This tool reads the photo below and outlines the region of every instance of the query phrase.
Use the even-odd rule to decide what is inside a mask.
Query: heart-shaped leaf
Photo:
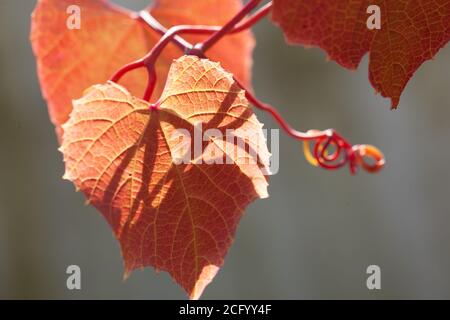
[[[167,271],[188,293],[190,298],[197,299],[216,274],[232,241],[237,226],[246,206],[254,199],[267,197],[267,179],[269,155],[260,123],[249,106],[244,93],[233,80],[232,75],[224,71],[217,63],[191,56],[183,56],[172,65],[164,91],[156,110],[151,110],[148,103],[132,96],[124,87],[111,83],[92,86],[80,100],[76,100],[69,120],[65,125],[62,147],[66,168],[65,178],[71,180],[86,196],[89,202],[98,209],[109,223],[121,245],[127,274],[134,269],[148,266]],[[187,145],[192,152],[180,151],[180,129],[193,139]],[[186,161],[177,164],[176,160],[189,153]],[[200,134],[200,145],[196,145],[196,139]]]

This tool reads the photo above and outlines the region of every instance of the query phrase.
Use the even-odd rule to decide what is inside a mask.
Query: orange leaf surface
[[[143,23],[132,17],[132,12],[109,3],[107,0],[39,0],[32,17],[31,40],[37,62],[38,74],[43,94],[47,101],[51,119],[60,135],[60,126],[66,122],[72,109],[72,100],[80,97],[85,89],[96,83],[104,83],[122,66],[144,56],[156,43],[161,36]],[[149,9],[153,15],[164,23],[180,24],[205,18],[205,23],[224,24],[228,18],[237,12],[241,6],[241,0],[228,0],[226,6],[219,0],[156,0],[154,9]],[[249,32],[244,32],[218,44],[210,56],[223,64],[226,68],[249,83],[251,76],[251,57],[253,46],[253,35]],[[170,65],[175,57],[180,54],[173,46],[163,53],[157,66],[158,83],[153,97],[157,98],[161,93]],[[145,71],[137,70],[127,75],[121,83],[135,96],[142,96],[146,86],[147,76]],[[67,21],[70,15],[66,10],[75,4],[81,9],[81,28],[72,30],[67,28]],[[174,7],[192,7],[192,10],[176,11]]]
[[[74,102],[74,108],[68,122],[63,125],[64,133],[62,147],[66,168],[65,178],[71,180],[86,196],[89,202],[98,209],[109,223],[120,243],[125,263],[126,274],[137,268],[148,266],[167,271],[188,293],[190,298],[197,299],[216,274],[232,241],[236,228],[246,206],[255,199],[267,197],[267,179],[269,155],[260,123],[249,106],[244,93],[233,80],[231,75],[223,70],[217,63],[191,56],[184,56],[173,63],[157,111],[151,111],[147,102],[134,97],[123,87],[111,82],[91,87],[82,98]],[[177,147],[179,141],[174,134],[176,130],[185,129],[193,137],[198,133],[199,123],[205,129],[216,129],[225,136],[244,141],[243,148],[236,148],[236,143],[212,135],[203,142],[202,152],[194,154],[191,161],[175,165],[174,160],[180,152]],[[224,150],[229,164],[207,164],[219,156],[218,150]]]
[[[274,0],[273,19],[283,30],[289,43],[318,46],[325,50],[331,58],[346,68],[356,69],[366,52],[370,53],[369,77],[373,87],[385,97],[391,98],[393,108],[397,107],[401,94],[409,80],[417,69],[426,61],[434,57],[439,50],[450,40],[450,0],[337,0],[333,1],[325,0]],[[371,5],[378,5],[381,10],[381,29],[370,30],[366,25],[368,17],[367,8]]]

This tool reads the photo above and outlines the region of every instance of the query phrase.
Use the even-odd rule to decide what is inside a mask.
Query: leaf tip
[[[123,275],[122,280],[123,282],[127,281],[131,274],[131,271],[129,270],[125,270]]]
[[[65,180],[69,180],[70,181],[71,180],[68,172],[67,171],[63,174],[62,179]]]
[[[216,275],[219,270],[219,267],[215,265],[206,265],[202,270],[194,286],[190,292],[189,293],[189,299],[192,300],[198,300],[201,296],[204,290],[211,282]]]
[[[396,110],[398,108],[399,102],[400,99],[397,97],[392,97],[391,100],[391,110]]]

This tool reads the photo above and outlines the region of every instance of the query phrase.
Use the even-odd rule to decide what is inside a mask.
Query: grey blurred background
[[[389,298],[450,298],[450,150],[449,146],[450,134],[450,46],[440,52],[435,60],[422,66],[405,90],[399,111],[389,111],[389,101],[375,95],[368,81],[366,57],[358,72],[349,72],[327,60],[321,50],[286,46],[280,31],[266,20],[255,28],[258,44],[254,56],[254,87],[260,98],[276,105],[295,127],[303,130],[334,127],[354,143],[372,143],[384,150],[388,163],[387,168],[378,175],[360,174],[352,177],[347,170],[328,172],[312,167],[305,161],[299,144],[282,134],[280,149],[280,172],[271,179],[269,199],[257,201],[248,208],[222,269],[203,295],[203,299],[220,299]],[[118,245],[105,221],[93,208],[85,206],[83,198],[70,183],[62,180],[63,164],[36,77],[35,64],[29,42],[30,14],[35,4],[33,0],[0,0],[0,298],[35,298],[64,299],[94,298],[185,299],[185,293],[164,273],[157,274],[152,268],[134,272],[126,282],[122,281],[123,266]],[[382,290],[370,292],[366,287],[366,267],[372,264],[380,265],[382,273]],[[66,290],[66,266],[78,264],[82,270],[82,291]],[[117,1],[134,9],[144,8],[148,0]],[[266,115],[257,113],[268,128],[278,127]]]

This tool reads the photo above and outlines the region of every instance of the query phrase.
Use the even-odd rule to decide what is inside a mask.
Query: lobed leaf
[[[260,123],[249,106],[244,93],[235,83],[231,75],[223,70],[217,63],[191,56],[184,56],[172,64],[158,110],[150,111],[148,103],[133,96],[123,87],[111,82],[91,87],[82,98],[74,102],[74,108],[68,122],[63,125],[64,133],[61,149],[66,167],[65,178],[71,180],[86,196],[89,202],[98,209],[109,223],[120,243],[125,264],[126,274],[137,268],[152,266],[159,270],[167,271],[188,293],[190,298],[197,300],[218,271],[231,244],[237,226],[245,208],[254,199],[267,197],[267,179],[269,155]],[[179,140],[175,136],[176,130],[185,129],[194,138],[200,125],[205,129],[216,129],[225,137],[233,134],[233,139],[244,141],[243,148],[237,149],[237,143],[211,136],[203,141],[202,152],[183,164],[175,164],[173,160],[177,157]],[[229,164],[207,164],[220,153],[212,150],[222,150],[229,159]]]
[[[385,97],[391,98],[393,108],[397,107],[402,93],[406,85],[417,69],[426,61],[433,58],[441,48],[445,46],[450,39],[450,0],[293,0],[273,0],[274,4],[272,20],[282,28],[289,43],[318,46],[326,51],[332,60],[349,69],[356,69],[364,55],[370,52],[369,77],[373,87]],[[368,17],[367,8],[371,5],[378,5],[381,10],[381,29],[370,30],[366,25]]]

